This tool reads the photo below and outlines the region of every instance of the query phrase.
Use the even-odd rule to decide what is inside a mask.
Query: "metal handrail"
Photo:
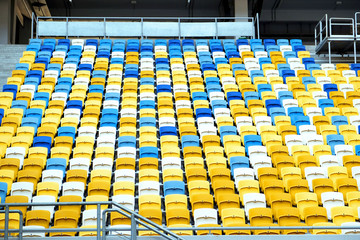
[[[360,28],[360,22],[357,20],[360,20],[360,12],[356,12],[355,15],[355,35],[357,38],[360,37],[360,33],[358,33],[358,25]]]
[[[315,46],[316,46],[322,43],[324,39],[326,39],[328,36],[328,16],[326,13],[325,15],[322,19],[321,17],[320,21],[316,24],[315,29]],[[324,29],[325,31],[325,37],[323,36],[324,34]]]
[[[341,18],[333,17],[329,19],[329,31],[330,37],[342,36],[350,36],[354,37],[354,19],[352,18]],[[352,28],[352,34],[350,35],[333,35],[332,28],[332,26],[351,26]],[[349,21],[349,23],[343,22],[340,21]],[[338,21],[340,22],[337,22]]]

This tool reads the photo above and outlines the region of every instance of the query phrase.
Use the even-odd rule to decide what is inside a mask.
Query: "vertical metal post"
[[[136,240],[137,238],[137,225],[136,221],[135,216],[134,214],[131,214],[131,240]]]
[[[68,17],[66,17],[66,40],[68,37]]]
[[[259,15],[257,12],[256,16],[257,28],[257,38],[260,39],[260,35],[259,22]]]
[[[216,17],[215,20],[215,25],[216,35],[216,39],[218,39],[218,22]]]
[[[5,229],[4,235],[4,239],[7,240],[8,240],[8,235],[9,219],[9,206],[5,206],[5,222],[4,231]]]
[[[22,234],[23,236],[23,221],[24,217],[22,213],[18,215],[20,215],[20,217],[19,221],[20,219],[19,224],[19,240],[22,240],[23,238]]]
[[[144,37],[143,30],[143,18],[141,18],[141,40],[143,40],[143,35]]]
[[[36,18],[36,30],[35,28],[36,36],[36,40],[38,37],[38,33],[39,25],[38,27],[39,23],[39,20],[37,16]]]
[[[34,22],[34,12],[32,12],[31,23],[31,39],[33,39],[33,35],[34,37],[33,32],[34,28],[33,30],[34,26],[33,28]]]
[[[97,204],[97,240],[101,240],[101,205],[99,204]]]
[[[354,38],[354,62],[356,65],[357,61],[357,51],[356,42],[356,38]]]
[[[179,36],[178,37],[180,41],[181,38],[181,29],[180,18],[178,18],[178,32]]]
[[[328,23],[328,16],[326,13],[325,17],[325,21],[326,31],[326,36],[324,37],[328,37],[328,26],[329,28]]]
[[[331,41],[328,41],[328,51],[329,59],[329,63],[331,63]]]
[[[106,37],[106,19],[104,16],[104,40]]]

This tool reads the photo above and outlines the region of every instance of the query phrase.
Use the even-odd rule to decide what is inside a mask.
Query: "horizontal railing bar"
[[[56,17],[51,17],[39,16],[38,19],[70,19],[68,20],[75,19],[97,19],[101,20],[108,19],[112,20],[119,19],[133,19],[131,20],[137,19],[141,20],[152,19],[166,20],[168,19],[172,20],[185,19],[191,20],[195,19],[198,20],[203,19],[207,20],[214,19],[246,19],[253,20],[253,17],[60,17],[54,16]]]

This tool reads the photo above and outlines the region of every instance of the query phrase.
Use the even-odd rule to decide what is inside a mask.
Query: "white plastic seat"
[[[90,45],[85,45],[84,48],[84,52],[89,51],[96,52],[97,48],[96,46]]]
[[[91,64],[93,67],[93,65],[95,61],[93,58],[87,57],[85,58],[81,58],[80,61],[81,64]]]
[[[131,210],[134,210],[135,208],[135,197],[131,195],[116,195],[112,196],[112,201],[113,201],[122,205],[125,207],[126,207]],[[112,207],[117,209],[119,207],[114,206]]]
[[[140,101],[145,100],[150,100],[155,101],[155,94],[153,93],[147,92],[143,92],[141,93],[140,94]]]
[[[323,99],[328,99],[327,93],[323,91],[314,91],[313,93],[312,91],[313,100],[314,98],[317,102],[318,104],[318,100]]]
[[[288,45],[281,45],[280,47],[280,51],[283,53],[287,51],[293,51],[292,48],[292,46]]]
[[[100,127],[99,130],[99,137],[103,137],[114,138],[116,137],[116,128],[114,127]]]
[[[188,92],[188,86],[184,84],[177,84],[173,85],[173,91],[174,93],[181,92]]]
[[[243,195],[243,201],[244,203],[246,216],[249,218],[249,210],[253,208],[266,208],[266,199],[264,194],[258,193],[247,193]]]
[[[288,148],[289,154],[290,152],[292,156],[292,146],[303,145],[303,141],[301,136],[299,135],[286,135],[285,137],[285,141],[286,145]]]
[[[80,119],[81,113],[80,109],[77,109],[72,108],[68,109],[65,109],[64,112],[64,117],[74,117],[78,119]]]
[[[235,169],[234,170],[234,174],[235,184],[237,188],[238,186],[239,181],[246,180],[254,180],[255,174],[253,169],[251,168],[237,168]]]
[[[249,74],[250,77],[250,72],[254,70],[260,70],[260,65],[257,63],[250,62],[246,64],[245,63],[245,67]]]
[[[360,234],[360,223],[358,222],[346,222],[341,224],[342,227],[356,227],[353,229],[341,229],[341,234]]]
[[[355,115],[357,116],[351,116],[349,117],[350,123],[351,125],[355,125],[356,126],[360,125],[360,115]]]
[[[142,60],[144,61],[141,61],[140,67],[141,71],[153,71],[154,67],[153,62],[149,62],[145,60],[146,61]]]
[[[273,87],[274,92],[277,94],[277,97],[279,97],[278,95],[281,90],[282,91],[288,91],[288,85],[284,84],[274,84]]]
[[[67,93],[63,92],[55,92],[51,95],[51,99],[54,100],[59,100],[63,101],[66,106],[67,99],[68,97]]]
[[[129,230],[121,230],[121,229],[129,229],[131,227],[130,223],[129,225],[123,224],[118,224],[116,225],[111,225],[107,228],[109,228],[109,236],[114,236],[114,235],[126,237],[130,237],[131,235],[131,231]],[[113,229],[117,229],[117,230],[111,230]]]
[[[111,109],[109,108],[115,109],[119,109],[119,101],[115,100],[105,100],[103,103],[103,108],[106,109]]]
[[[63,70],[72,71],[75,73],[77,68],[77,65],[75,64],[70,63],[66,63],[64,64],[63,65]]]
[[[82,225],[85,226],[97,225],[97,209],[90,209],[88,210],[84,210],[82,213]],[[99,215],[101,215],[100,217],[101,223],[102,221],[102,214]],[[102,210],[101,211],[102,213]]]
[[[298,70],[304,70],[306,69],[304,64],[302,64],[298,62],[290,62],[289,65],[290,63],[290,68],[296,72],[296,74]],[[289,62],[289,59],[288,60]]]
[[[260,130],[261,126],[271,126],[272,124],[272,122],[271,117],[267,116],[256,116],[255,119],[255,123],[257,130],[258,133],[260,133]]]
[[[75,78],[74,81],[74,85],[89,85],[90,81],[90,80],[89,78],[81,77],[79,78]]]
[[[95,127],[85,126],[83,127],[79,127],[78,130],[78,136],[87,136],[91,137],[95,139],[96,133],[96,129]]]
[[[356,77],[356,72],[353,70],[343,70],[342,72],[342,76],[344,77],[348,77],[346,78],[351,77]]]
[[[202,140],[203,136],[208,135],[217,135],[217,128],[214,126],[206,125],[204,126],[200,126],[199,125],[198,130],[200,134],[200,137]]]
[[[201,45],[196,47],[197,52],[206,51],[204,52],[209,52],[209,47],[204,45]]]
[[[360,99],[353,99],[353,107],[360,108]]]
[[[178,112],[178,109],[185,108],[191,108],[191,101],[189,100],[179,100],[175,102],[176,109]]]
[[[354,86],[351,84],[339,84],[339,90],[344,93],[346,94],[346,92],[353,91],[354,91]]]
[[[307,143],[307,137],[311,137],[312,135],[316,135],[316,127],[313,125],[302,125],[300,126],[299,127],[299,132],[302,137],[303,137],[303,141]],[[306,141],[304,141],[305,139]]]
[[[56,83],[59,75],[59,72],[56,70],[46,70],[44,73],[44,77],[48,77],[55,78],[56,82],[55,80]]]
[[[305,170],[305,174],[307,182],[308,180],[309,190],[312,191],[313,191],[313,188],[312,183],[313,179],[323,178],[327,178],[327,173],[325,169],[321,167],[306,167]]]
[[[120,95],[121,90],[121,86],[119,85],[107,85],[106,88],[106,93],[112,92],[119,93]]]
[[[209,126],[214,126],[214,118],[210,117],[201,117],[197,119],[196,120],[199,127],[204,126],[204,127]]]
[[[267,58],[268,57],[268,53],[265,51],[257,51],[253,54],[255,54],[255,57],[259,59],[260,58]]]
[[[239,130],[241,126],[252,126],[253,124],[253,119],[251,117],[247,116],[239,116],[241,117],[236,117],[236,125]]]
[[[277,70],[265,70],[265,74],[267,78],[274,77],[279,77],[279,71]]]
[[[214,59],[217,58],[225,58],[226,57],[225,52],[216,51],[212,53],[212,55]]]
[[[217,119],[220,117],[230,117],[231,115],[230,109],[226,108],[216,108],[212,111],[214,111],[214,115],[217,123]]]
[[[331,83],[331,78],[329,77],[320,76],[322,77],[317,77],[316,80],[318,84],[323,84],[321,85]]]
[[[35,203],[55,203],[56,201],[55,197],[53,196],[41,195],[39,196],[35,196],[32,198],[32,202]],[[44,210],[49,211],[50,215],[50,218],[53,219],[54,211],[55,206],[49,205],[51,206],[32,206],[32,210]]]
[[[160,193],[160,187],[159,182],[153,181],[140,181],[138,185],[139,192],[139,196],[144,195],[159,195]]]
[[[72,45],[78,45],[82,47],[83,49],[84,43],[85,40],[83,39],[72,39],[71,42]]]
[[[265,146],[251,146],[249,147],[248,148],[248,152],[250,163],[255,159],[259,159],[267,156],[267,150]]]
[[[289,64],[297,64],[301,64],[301,62],[299,58],[287,58],[287,63]],[[291,65],[290,66],[290,67],[292,70]]]
[[[186,67],[188,64],[198,64],[198,59],[196,58],[185,58],[184,60],[185,62]]]
[[[354,154],[353,146],[349,145],[336,145],[334,148],[336,156],[337,156],[339,160],[342,160],[343,158],[343,156],[351,155],[355,155]]]
[[[325,63],[321,64],[321,70],[335,70],[335,65],[330,63]]]
[[[177,63],[179,64],[171,64],[171,70],[174,71],[179,70],[180,71],[184,71],[185,69],[185,68],[184,64]]]
[[[265,156],[263,157],[250,160],[251,165],[253,166],[256,178],[257,180],[258,178],[258,169],[266,167],[272,167],[272,164],[271,157]]]
[[[120,147],[116,149],[117,151],[117,158],[136,158],[136,148],[132,147]]]
[[[331,166],[342,166],[342,164],[340,164],[340,162],[336,156],[332,155],[323,155],[319,156],[319,158],[320,166],[326,169]]]
[[[166,157],[162,159],[161,158],[162,170],[164,171],[166,169],[181,169],[181,159],[176,157]]]
[[[126,109],[121,109],[120,114],[121,112],[121,117],[131,117],[136,118],[137,114],[136,109],[130,108],[124,108]]]
[[[88,173],[89,169],[90,163],[89,159],[85,158],[72,158],[74,159],[70,159],[69,162],[70,166],[70,170],[75,169],[86,170]]]
[[[193,70],[186,72],[188,73],[188,77],[189,79],[192,78],[197,77],[201,77],[201,71],[197,70]]]
[[[157,85],[165,84],[166,85],[170,85],[171,83],[171,79],[168,77],[160,77],[156,79]]]
[[[55,58],[62,58],[64,60],[66,57],[66,52],[62,51],[55,51],[52,53],[52,57]]]
[[[155,46],[154,48],[156,53],[157,52],[166,52],[167,51],[167,47],[163,45],[158,45],[160,46]]]
[[[34,184],[29,182],[14,182],[11,187],[11,196],[24,196],[28,197],[28,200],[29,204],[32,200],[32,197],[34,188]]]
[[[20,160],[20,164],[19,168],[21,169],[23,165],[25,154],[25,148],[21,147],[8,147],[6,150],[6,158],[16,158]]]
[[[224,90],[224,86],[225,86],[229,84],[236,84],[236,81],[234,77],[224,76],[221,78],[222,86],[223,84],[223,88]]]
[[[175,118],[169,117],[162,117],[160,118],[159,119],[159,127],[170,126],[175,126]]]
[[[258,65],[256,66],[260,67],[259,62],[260,61],[256,58],[245,58],[244,60],[245,68],[247,68],[246,66],[250,67],[251,68],[250,66],[253,65]]]
[[[45,232],[26,232],[26,230],[43,230],[46,228],[42,226],[38,226],[32,225],[34,226],[23,226],[23,232],[22,236],[25,237],[32,237],[41,238],[45,238]]]
[[[108,170],[112,171],[112,167],[113,167],[114,160],[110,158],[95,158],[93,161],[93,170],[102,169]]]
[[[115,171],[115,182],[126,181],[131,182],[135,182],[135,170],[127,169],[119,169]]]
[[[200,226],[206,224],[218,224],[218,220],[217,216],[218,216],[217,212],[215,209],[207,208],[202,208],[198,209],[195,209],[193,214],[194,214],[195,227]]]
[[[306,107],[305,113],[306,111],[306,116],[308,116],[310,120],[310,123],[313,124],[313,117],[316,116],[320,116],[324,115],[322,113],[322,109],[317,107],[308,107],[307,109]]]
[[[360,192],[360,166],[354,166],[356,167],[352,167],[351,170],[352,173],[352,177],[357,180],[358,189]]]
[[[324,144],[323,140],[323,136],[321,135],[314,134],[312,135],[307,135],[303,137],[303,139],[306,145],[309,147],[310,153],[311,155],[315,154],[313,152],[313,147],[316,145],[322,145]]]
[[[242,55],[242,52],[245,51],[251,51],[251,49],[250,45],[239,45],[238,48],[239,53]]]
[[[111,53],[112,57],[113,58],[124,58],[124,52],[120,51],[114,51]]]
[[[282,104],[285,109],[287,114],[288,114],[287,109],[291,107],[298,107],[298,101],[295,99],[284,99],[282,102]]]
[[[325,207],[327,211],[327,215],[329,220],[331,220],[331,208],[338,206],[345,206],[344,203],[344,198],[342,193],[338,192],[323,192],[325,193],[321,193],[321,200],[323,204],[323,207]]]
[[[84,195],[84,183],[82,182],[65,182],[63,185],[62,195],[64,196],[69,195],[73,195],[83,197]]]
[[[109,78],[121,78],[122,80],[123,72],[120,70],[111,70],[110,72],[109,70],[108,77]]]
[[[97,145],[95,146],[100,147],[110,147],[114,148],[115,146],[115,140],[114,138],[110,138],[106,136],[99,136],[96,141]]]
[[[42,182],[55,182],[59,184],[59,191],[61,190],[64,173],[62,170],[58,170],[52,169],[50,170],[43,170],[42,173]]]
[[[209,95],[210,102],[214,100],[224,100],[225,98],[225,96],[223,92],[210,92]]]
[[[30,92],[31,94],[31,99],[33,99],[34,94],[36,90],[36,86],[34,85],[21,85],[20,88],[20,92]]]

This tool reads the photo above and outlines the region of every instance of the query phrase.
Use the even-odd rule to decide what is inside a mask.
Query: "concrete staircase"
[[[2,86],[7,83],[7,78],[12,76],[11,75],[12,71],[15,70],[15,65],[20,62],[19,61],[22,56],[24,50],[25,51],[27,45],[0,44],[0,90],[2,90]]]

